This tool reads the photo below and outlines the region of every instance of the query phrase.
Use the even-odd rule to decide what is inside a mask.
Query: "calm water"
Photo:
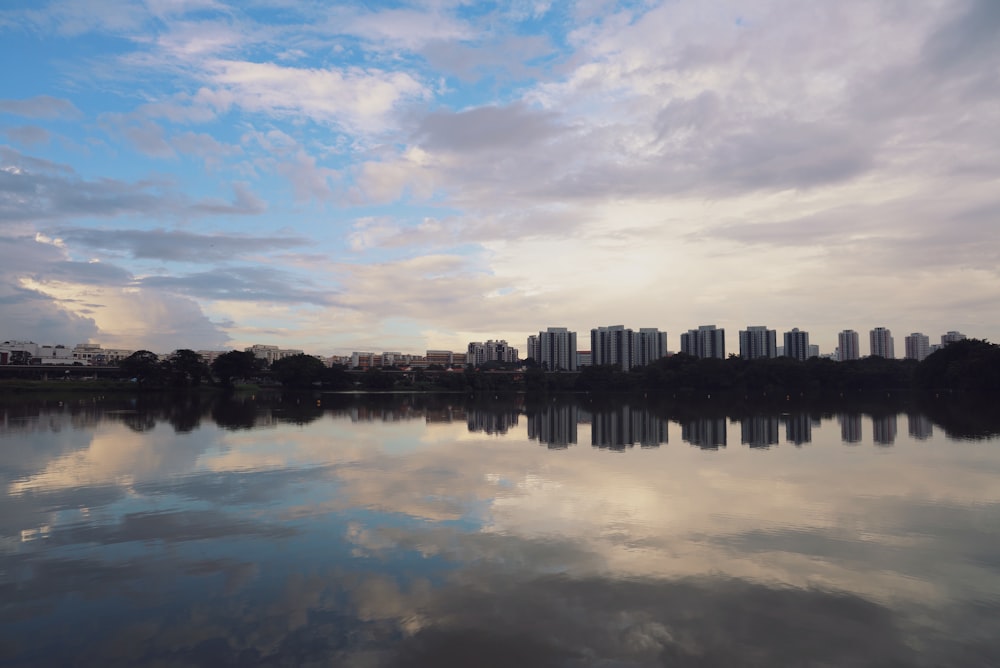
[[[230,400],[97,399],[29,400],[0,406],[0,664],[18,666],[527,666],[1000,666],[1000,440],[993,403],[958,402],[843,404],[781,410],[594,400],[474,402],[457,397],[277,397]]]

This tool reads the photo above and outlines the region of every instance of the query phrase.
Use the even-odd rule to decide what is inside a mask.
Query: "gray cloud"
[[[152,276],[139,279],[136,284],[144,287],[164,289],[202,299],[219,300],[256,301],[279,303],[307,303],[321,305],[333,305],[336,301],[330,290],[323,290],[287,272],[266,267],[231,267],[190,274],[173,276]]]
[[[234,183],[234,199],[231,203],[215,199],[193,200],[175,192],[169,183],[146,180],[130,182],[108,178],[89,180],[78,177],[70,167],[24,155],[5,147],[0,147],[0,218],[6,222],[70,219],[86,216],[111,217],[126,215],[166,216],[253,215],[261,213],[265,208],[264,202],[250,192],[245,184]]]
[[[423,146],[432,150],[454,151],[460,153],[486,151],[501,148],[507,151],[526,149],[558,134],[561,130],[557,123],[558,115],[549,111],[533,109],[519,103],[503,107],[497,106],[480,107],[460,112],[433,112],[423,119],[416,136]]]
[[[156,229],[152,230],[68,228],[51,233],[65,241],[97,250],[124,251],[132,258],[187,262],[218,262],[236,259],[249,254],[261,254],[276,250],[303,246],[309,243],[306,238],[290,236],[254,237],[235,234],[202,234],[177,230]]]
[[[51,138],[51,133],[44,128],[36,126],[19,126],[6,129],[4,134],[12,141],[24,145],[34,146],[35,145],[47,144]]]
[[[22,99],[0,99],[0,112],[33,118],[46,119],[66,118],[70,119],[77,118],[82,115],[78,108],[68,100],[45,95],[41,95],[32,98]]]

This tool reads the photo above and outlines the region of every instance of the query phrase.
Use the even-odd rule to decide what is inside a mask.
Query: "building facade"
[[[682,334],[680,344],[682,353],[701,358],[712,358],[725,359],[725,338],[724,329],[720,329],[713,325],[704,325],[695,330],[691,330]]]
[[[477,367],[488,362],[518,363],[518,350],[512,347],[504,340],[489,340],[484,343],[480,342],[470,342],[467,348],[466,363]]]
[[[627,372],[633,365],[634,354],[633,349],[633,330],[626,328],[622,325],[602,327],[591,330],[590,336],[591,354],[591,363],[595,366],[611,365]]]
[[[894,341],[890,329],[883,327],[876,327],[870,331],[870,355],[874,357],[882,357],[888,359],[894,359]]]
[[[856,360],[860,359],[859,336],[857,332],[850,329],[842,330],[838,335],[838,360],[843,361]]]
[[[551,327],[535,336],[529,337],[528,344],[530,355],[541,368],[551,371],[561,370],[568,371],[577,371],[577,350],[576,333],[561,327]]]
[[[765,326],[748,326],[746,330],[741,330],[739,334],[740,356],[744,359],[754,359],[773,358],[777,357],[776,331]]]
[[[784,356],[803,361],[809,358],[810,354],[809,333],[801,330],[794,328],[790,331],[783,334],[784,348]]]
[[[920,361],[924,360],[930,353],[930,348],[929,337],[921,333],[915,332],[905,337],[905,358]]]

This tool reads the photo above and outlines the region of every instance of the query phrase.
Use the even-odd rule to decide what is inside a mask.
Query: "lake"
[[[99,396],[29,397],[0,404],[0,666],[353,666],[357,667],[628,666],[999,666],[1000,662],[1000,429],[992,400],[890,397],[808,404],[790,399],[765,405],[647,398],[289,395],[218,397]]]

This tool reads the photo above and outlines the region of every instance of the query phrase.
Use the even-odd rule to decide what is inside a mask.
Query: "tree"
[[[271,364],[271,375],[285,387],[307,388],[322,380],[327,371],[325,363],[313,356],[304,354],[299,354],[277,360]]]
[[[234,350],[221,355],[215,359],[211,366],[211,370],[220,383],[227,387],[232,387],[234,379],[241,378],[247,378],[253,375],[261,369],[262,363],[253,353]]]
[[[139,384],[161,381],[165,375],[165,371],[156,354],[147,350],[138,350],[119,362],[119,368],[123,377],[135,379]]]
[[[200,385],[203,378],[207,377],[211,374],[208,366],[200,355],[191,349],[181,349],[174,352],[168,362],[173,384],[179,386]]]

